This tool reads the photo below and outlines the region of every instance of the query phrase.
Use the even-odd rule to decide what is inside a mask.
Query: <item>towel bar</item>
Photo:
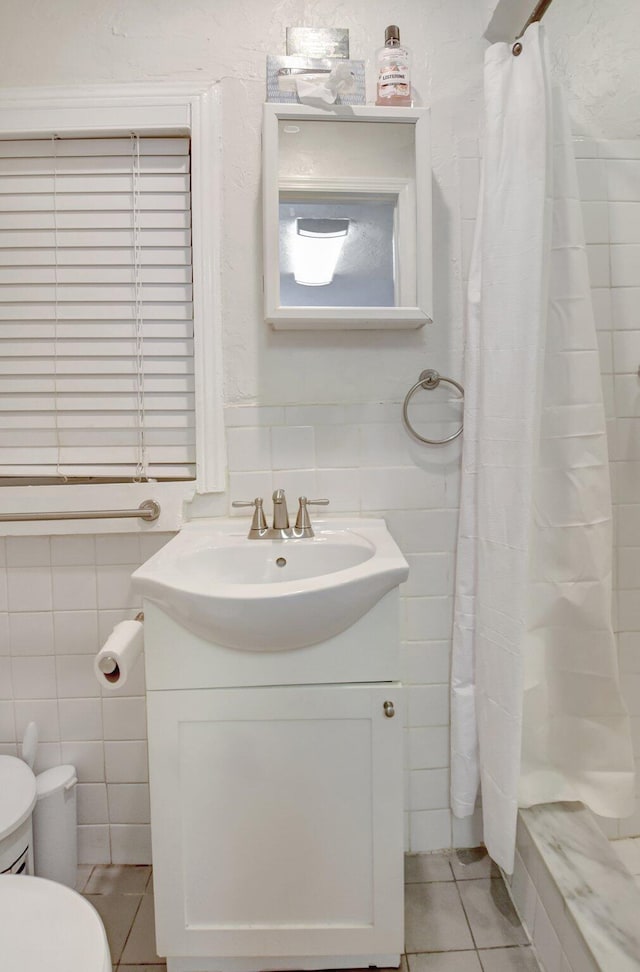
[[[0,514],[0,522],[23,521],[63,520],[88,519],[123,518],[140,518],[147,521],[155,521],[159,516],[161,511],[159,502],[153,500],[145,500],[136,510],[112,510],[61,512],[39,512],[19,514]]]

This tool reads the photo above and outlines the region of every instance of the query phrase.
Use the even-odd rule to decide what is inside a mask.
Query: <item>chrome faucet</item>
[[[289,524],[289,519],[284,489],[276,489],[272,495],[273,503],[273,531],[287,531],[290,529]]]
[[[273,516],[273,526],[269,529],[263,511],[263,500],[260,496],[251,501],[232,501],[232,507],[254,507],[254,513],[247,539],[284,539],[307,538],[313,537],[314,533],[308,513],[308,505],[329,505],[329,499],[308,500],[305,496],[299,497],[299,506],[295,526],[290,526],[284,489],[277,489],[273,494],[274,509]]]

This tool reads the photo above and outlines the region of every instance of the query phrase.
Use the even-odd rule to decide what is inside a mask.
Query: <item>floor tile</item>
[[[408,957],[403,956],[399,972],[539,972],[539,966],[519,922],[501,878],[490,878],[496,869],[482,848],[466,852],[409,855],[405,858],[406,946]],[[151,869],[146,866],[83,866],[78,873],[78,887],[85,886],[85,896],[96,908],[105,924],[115,970],[119,972],[166,972],[165,960],[156,954]],[[469,924],[480,952],[476,951]]]
[[[141,965],[150,964],[163,964],[165,960],[157,956],[155,944],[154,909],[153,895],[145,894],[142,899],[142,903],[136,917],[128,939],[121,957],[123,964]]]
[[[137,964],[133,965],[129,964],[120,964],[118,967],[118,972],[166,972],[166,964],[162,963],[163,964],[143,965]]]
[[[483,972],[540,972],[540,967],[530,946],[521,946],[510,948],[501,948],[486,950],[480,950],[479,954]]]
[[[484,847],[455,850],[450,856],[450,863],[455,879],[459,881],[492,877],[499,878],[500,874],[498,867],[489,856]]]
[[[79,865],[77,869],[75,890],[81,892],[84,890],[93,869],[93,865]]]
[[[96,865],[93,870],[84,890],[88,894],[142,894],[146,889],[151,873],[151,868],[147,866],[132,866]]]
[[[407,953],[473,949],[473,941],[465,919],[456,883],[436,883],[408,884],[405,890],[405,935],[406,949]]]
[[[93,895],[85,894],[86,899],[94,906],[100,915],[104,924],[111,954],[112,962],[117,963],[121,956],[124,945],[131,928],[143,895],[122,895],[118,894],[104,895]]]
[[[477,952],[473,951],[449,951],[451,952],[428,953],[411,954],[409,958],[410,972],[482,972]]]
[[[528,940],[509,897],[502,879],[464,880],[457,885],[477,948],[488,948],[519,944],[528,944]]]
[[[415,883],[453,881],[453,875],[450,867],[448,854],[416,854],[405,856],[405,880],[406,884]]]

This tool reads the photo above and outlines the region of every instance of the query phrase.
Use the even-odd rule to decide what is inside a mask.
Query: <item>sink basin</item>
[[[179,534],[133,574],[133,587],[183,626],[211,642],[235,649],[255,651],[289,650],[322,642],[348,628],[409,575],[407,564],[381,519],[329,518],[314,526],[316,534],[313,538],[277,540],[248,540],[248,526],[242,519],[219,519],[196,520],[186,525]]]

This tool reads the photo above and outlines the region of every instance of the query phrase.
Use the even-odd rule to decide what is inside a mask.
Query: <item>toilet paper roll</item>
[[[99,683],[108,690],[113,691],[125,685],[129,675],[142,650],[144,642],[143,624],[136,620],[127,620],[117,624],[109,637],[94,659],[94,670]]]

